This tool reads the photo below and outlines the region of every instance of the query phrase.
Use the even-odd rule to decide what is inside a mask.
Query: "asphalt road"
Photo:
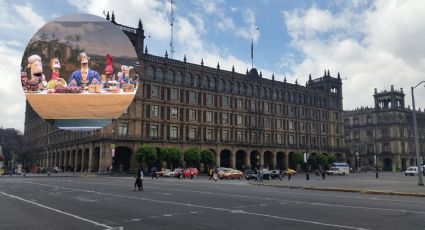
[[[425,199],[420,197],[406,197],[351,193],[312,191],[297,189],[267,187],[251,185],[244,180],[221,181],[215,182],[200,178],[193,180],[181,180],[160,178],[160,180],[144,179],[145,192],[133,192],[133,178],[123,177],[41,177],[37,178],[3,177],[0,181],[0,229],[174,229],[310,229],[421,229],[425,229]]]

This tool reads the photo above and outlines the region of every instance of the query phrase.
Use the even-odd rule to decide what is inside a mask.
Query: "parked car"
[[[284,175],[289,175],[289,174],[293,175],[297,173],[298,172],[290,168],[288,168],[288,169],[284,171]]]
[[[412,166],[408,168],[407,169],[405,172],[405,176],[411,175],[412,176],[417,175],[418,173],[418,167],[414,166]]]
[[[178,178],[183,177],[183,169],[181,168],[176,168],[173,172],[173,174],[172,172],[173,177],[177,177]]]
[[[332,167],[332,168],[326,171],[325,171],[327,175],[345,175],[349,173],[349,169],[347,168],[342,168]]]
[[[226,179],[224,178],[231,179],[242,179],[243,175],[244,175],[241,171],[233,169],[229,170],[227,170],[220,174],[220,179]]]
[[[281,174],[281,170],[271,170],[269,174],[270,174],[271,179],[280,178]]]
[[[165,176],[171,172],[171,170],[169,169],[165,169],[163,168],[162,170],[157,172],[157,175],[161,177]]]
[[[259,173],[254,170],[246,170],[245,173],[245,178],[248,180],[252,179],[256,179],[258,175],[258,174]]]
[[[220,178],[224,177],[222,175],[226,173],[228,173],[233,169],[229,168],[220,167],[219,169],[218,167],[218,173],[217,173],[219,178]]]
[[[192,173],[193,173],[194,177],[200,176],[199,175],[199,170],[196,168],[186,168],[183,172],[183,177],[187,177],[190,178]]]

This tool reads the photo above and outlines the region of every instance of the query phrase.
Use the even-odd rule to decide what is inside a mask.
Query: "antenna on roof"
[[[175,51],[174,48],[173,35],[174,19],[174,10],[173,8],[174,0],[169,0],[170,2],[170,15],[169,20],[171,32],[170,39],[170,58],[173,59],[173,55]]]

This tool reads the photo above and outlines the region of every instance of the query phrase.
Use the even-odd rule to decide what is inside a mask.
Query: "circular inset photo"
[[[86,14],[73,14],[58,18],[49,22],[36,32],[25,49],[21,65],[21,83],[27,99],[33,110],[42,118],[62,129],[73,130],[91,130],[101,128],[111,123],[113,119],[119,118],[132,102],[137,91],[139,71],[137,54],[130,40],[118,26],[100,17]]]

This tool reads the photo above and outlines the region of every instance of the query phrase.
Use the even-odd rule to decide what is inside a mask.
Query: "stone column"
[[[231,153],[230,160],[231,168],[234,168],[235,170],[236,166],[236,153]]]
[[[89,151],[89,159],[87,172],[91,172],[92,168],[93,156],[93,148],[90,148]]]
[[[288,169],[289,167],[289,153],[284,153],[284,158],[283,165],[284,169]]]
[[[220,167],[220,151],[217,151],[216,154],[216,166],[219,167]]]
[[[272,162],[271,169],[275,169],[277,165],[277,154],[278,153],[274,152],[272,154]]]

